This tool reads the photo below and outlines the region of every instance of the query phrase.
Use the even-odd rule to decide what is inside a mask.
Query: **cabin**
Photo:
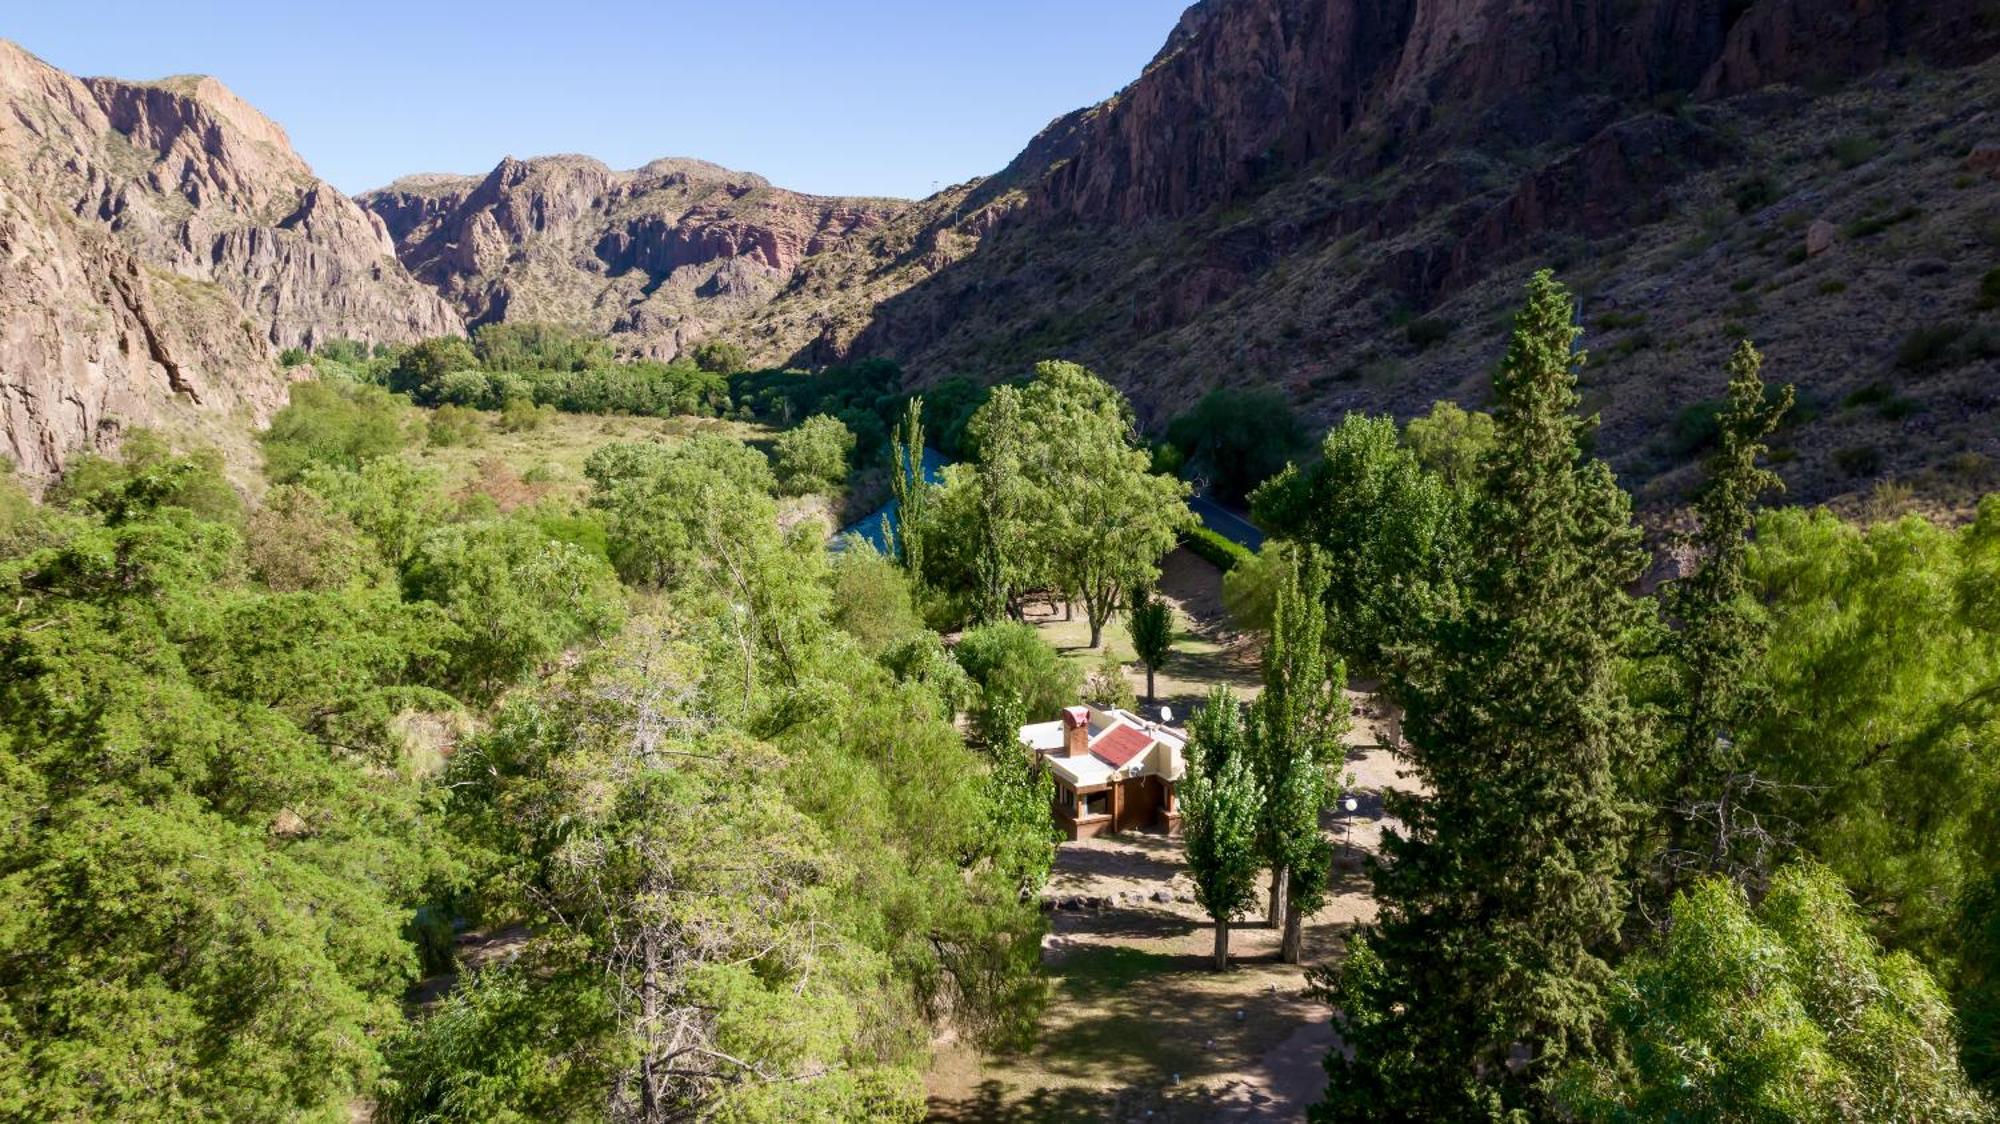
[[[1177,834],[1181,825],[1176,789],[1185,772],[1186,732],[1121,709],[1102,709],[1080,705],[1065,708],[1056,720],[1030,724],[1020,728],[1020,739],[1043,763],[1055,781],[1053,815],[1057,827],[1072,841],[1103,834],[1138,830]]]

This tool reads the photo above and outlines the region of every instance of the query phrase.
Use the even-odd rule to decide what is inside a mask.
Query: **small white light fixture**
[[[1162,723],[1171,723],[1173,719],[1173,714],[1171,706],[1162,706],[1159,711],[1160,715],[1160,719]]]

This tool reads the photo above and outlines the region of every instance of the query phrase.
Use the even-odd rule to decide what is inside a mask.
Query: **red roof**
[[[1142,730],[1122,722],[1112,726],[1100,735],[1090,747],[1091,753],[1115,769],[1123,767],[1154,743],[1153,737]]]

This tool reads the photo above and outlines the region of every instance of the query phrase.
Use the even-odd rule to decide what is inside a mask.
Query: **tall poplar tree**
[[[1278,580],[1270,642],[1264,654],[1264,690],[1253,705],[1250,722],[1251,766],[1263,796],[1258,835],[1259,849],[1270,872],[1268,923],[1274,928],[1287,928],[1289,890],[1295,868],[1308,858],[1319,837],[1319,814],[1325,801],[1324,766],[1347,725],[1342,663],[1327,658],[1325,592],[1328,580],[1324,557],[1315,546],[1296,547]]]
[[[1229,926],[1234,915],[1254,903],[1258,865],[1257,834],[1261,793],[1242,751],[1240,722],[1235,701],[1219,689],[1191,724],[1188,770],[1180,794],[1185,852],[1198,901],[1215,922],[1213,965],[1218,972],[1228,967]]]
[[[1701,523],[1693,541],[1702,563],[1691,576],[1671,587],[1665,599],[1673,632],[1668,644],[1673,680],[1671,742],[1665,774],[1668,834],[1664,856],[1669,894],[1687,873],[1730,871],[1732,778],[1738,772],[1737,731],[1757,695],[1751,683],[1765,647],[1767,621],[1747,589],[1748,534],[1755,520],[1761,495],[1784,487],[1776,474],[1758,464],[1769,438],[1795,399],[1791,385],[1770,396],[1760,375],[1762,358],[1748,340],[1741,342],[1730,361],[1727,404],[1719,419],[1721,447],[1708,465],[1708,481],[1695,506]]]
[[[924,471],[925,434],[922,419],[922,398],[913,396],[906,405],[905,415],[892,438],[891,449],[892,465],[891,486],[898,508],[896,545],[898,555],[913,584],[920,587],[923,583],[924,538],[929,526],[931,485]]]
[[[1623,917],[1619,863],[1629,843],[1630,807],[1622,792],[1635,726],[1616,674],[1626,637],[1640,618],[1626,587],[1644,568],[1628,499],[1603,463],[1583,457],[1579,441],[1592,422],[1576,416],[1577,335],[1570,294],[1545,270],[1533,277],[1507,353],[1494,379],[1496,436],[1469,519],[1472,556],[1461,605],[1405,673],[1406,733],[1423,792],[1390,795],[1389,812],[1405,826],[1388,834],[1372,876],[1381,916],[1330,980],[1345,1047],[1327,1058],[1331,1086],[1314,1119],[1522,1119],[1542,1109],[1547,1079],[1570,1059],[1589,1056],[1611,970],[1603,956]]]

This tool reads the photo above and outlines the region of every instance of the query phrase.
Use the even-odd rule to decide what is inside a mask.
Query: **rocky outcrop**
[[[618,334],[627,351],[669,358],[725,323],[746,316],[788,284],[800,262],[812,255],[852,245],[908,208],[901,201],[814,197],[776,188],[760,177],[693,160],[665,159],[632,171],[616,171],[586,156],[556,156],[529,160],[505,159],[483,178],[431,175],[406,178],[360,198],[394,236],[401,261],[455,305],[472,325],[505,318],[560,321]]]
[[[1818,379],[1823,402],[1896,384],[1895,433],[1871,434],[1853,418],[1800,431],[1855,446],[1793,449],[1794,494],[1809,498],[1868,483],[1839,466],[1879,463],[1896,473],[1941,468],[1951,447],[1964,465],[2000,455],[1990,384],[1997,325],[1967,297],[1990,264],[1991,194],[1980,192],[2000,89],[2000,27],[1993,0],[1205,0],[1189,9],[1147,70],[1110,100],[1056,119],[1002,172],[890,224],[892,251],[814,257],[751,324],[789,342],[796,363],[891,355],[921,381],[961,374],[1009,377],[1050,354],[1090,363],[1131,393],[1142,422],[1156,425],[1220,382],[1273,384],[1323,422],[1351,408],[1411,413],[1442,397],[1478,402],[1522,274],[1548,263],[1589,291],[1588,308],[1609,302],[1589,388],[1617,467],[1637,480],[1685,477],[1698,457],[1658,434],[1704,395],[1693,373],[1717,373],[1739,333],[1770,344],[1774,372]],[[1964,329],[1964,378],[1904,386],[1895,358],[1903,334],[1935,319]]]
[[[7,42],[0,42],[0,378],[0,412],[7,452],[24,472],[39,477],[57,471],[71,449],[109,446],[124,427],[140,424],[219,431],[221,418],[262,420],[284,402],[284,380],[273,364],[275,349],[339,337],[395,342],[462,329],[455,311],[402,270],[383,222],[313,175],[279,128],[211,78],[181,78],[149,83],[73,78]]]

